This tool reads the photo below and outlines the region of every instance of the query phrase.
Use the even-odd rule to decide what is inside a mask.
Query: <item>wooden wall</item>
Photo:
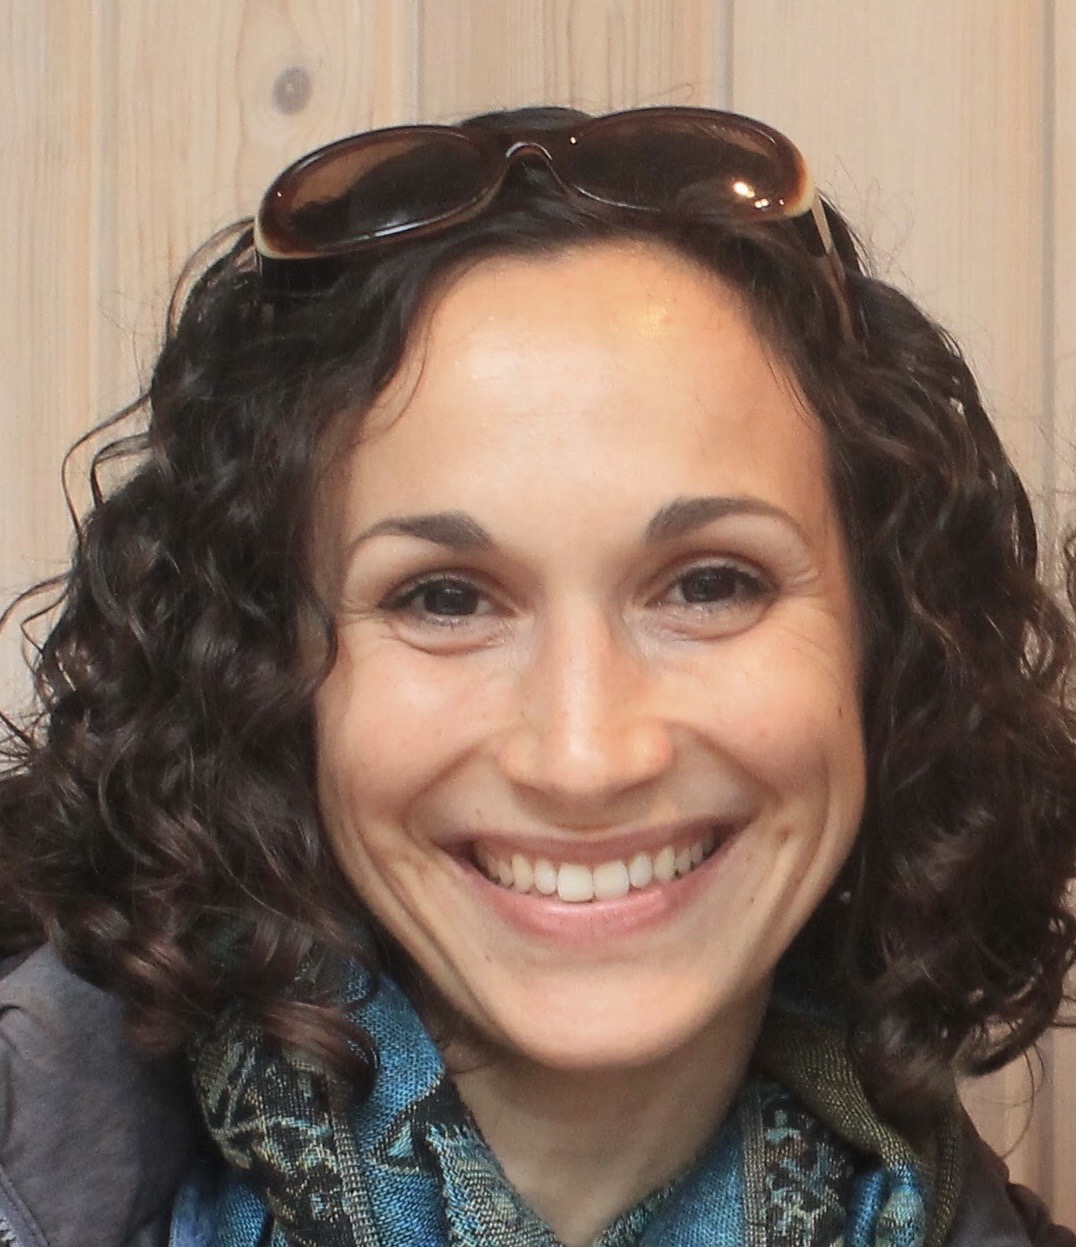
[[[695,103],[752,112],[790,133],[806,151],[818,177],[873,244],[881,272],[908,290],[952,328],[970,354],[1052,539],[1058,516],[1076,518],[1076,0],[405,0],[0,0],[0,482],[0,594],[59,567],[70,534],[57,474],[62,451],[80,432],[135,393],[153,358],[169,287],[186,254],[213,229],[251,211],[267,181],[286,161],[323,141],[364,128],[420,118],[446,121],[473,110],[540,100],[603,110],[636,104]],[[1026,1105],[1026,1074],[1020,1066],[967,1093],[979,1121],[1019,1176],[1049,1196],[1056,1214],[1076,1226],[1076,1038],[1056,1036],[1042,1044],[1039,1098],[1033,1115]],[[9,705],[23,688],[10,635],[0,649],[0,686]]]

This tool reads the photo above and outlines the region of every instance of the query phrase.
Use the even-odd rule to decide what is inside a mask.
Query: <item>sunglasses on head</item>
[[[822,202],[799,151],[785,136],[756,120],[730,113],[685,106],[637,109],[588,119],[565,109],[565,117],[539,126],[490,124],[483,120],[454,126],[410,125],[378,130],[342,139],[302,157],[278,176],[265,195],[254,223],[254,241],[263,269],[278,272],[300,263],[344,261],[395,242],[440,232],[480,214],[496,197],[513,166],[528,159],[543,163],[568,196],[637,214],[662,214],[693,222],[781,222],[793,226],[807,252],[818,258],[837,293],[848,332],[854,322],[844,267],[836,251]]]

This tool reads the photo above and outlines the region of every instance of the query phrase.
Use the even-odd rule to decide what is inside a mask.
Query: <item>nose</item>
[[[514,785],[542,798],[563,817],[614,817],[610,803],[655,781],[667,771],[675,758],[672,725],[660,709],[660,681],[641,653],[596,609],[577,612],[544,629],[527,664],[519,675],[511,723],[500,740],[499,763],[503,774]]]

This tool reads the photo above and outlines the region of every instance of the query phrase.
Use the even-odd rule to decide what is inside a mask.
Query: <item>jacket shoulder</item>
[[[966,1127],[964,1172],[960,1200],[947,1247],[1076,1247],[1076,1233],[1054,1223],[1045,1205],[1039,1197],[1023,1187],[1011,1184],[1005,1163],[984,1143],[968,1120]]]
[[[83,1247],[92,1226],[92,1241],[102,1247],[153,1247],[167,1235],[168,1212],[175,1187],[189,1163],[198,1135],[185,1071],[180,1064],[143,1061],[129,1046],[124,1035],[124,1011],[121,1002],[68,970],[48,945],[21,959],[0,963],[0,1205],[6,1199],[15,1218],[21,1216],[32,1247]]]

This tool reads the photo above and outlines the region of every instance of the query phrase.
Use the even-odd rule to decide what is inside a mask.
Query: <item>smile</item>
[[[633,891],[641,891],[655,884],[667,884],[692,872],[712,855],[718,842],[717,831],[711,828],[687,843],[667,844],[652,852],[638,851],[623,859],[613,859],[593,865],[567,861],[556,863],[547,858],[532,859],[516,851],[509,858],[483,848],[476,849],[475,860],[480,870],[490,881],[507,890],[526,895],[551,898],[574,904],[621,899]]]

